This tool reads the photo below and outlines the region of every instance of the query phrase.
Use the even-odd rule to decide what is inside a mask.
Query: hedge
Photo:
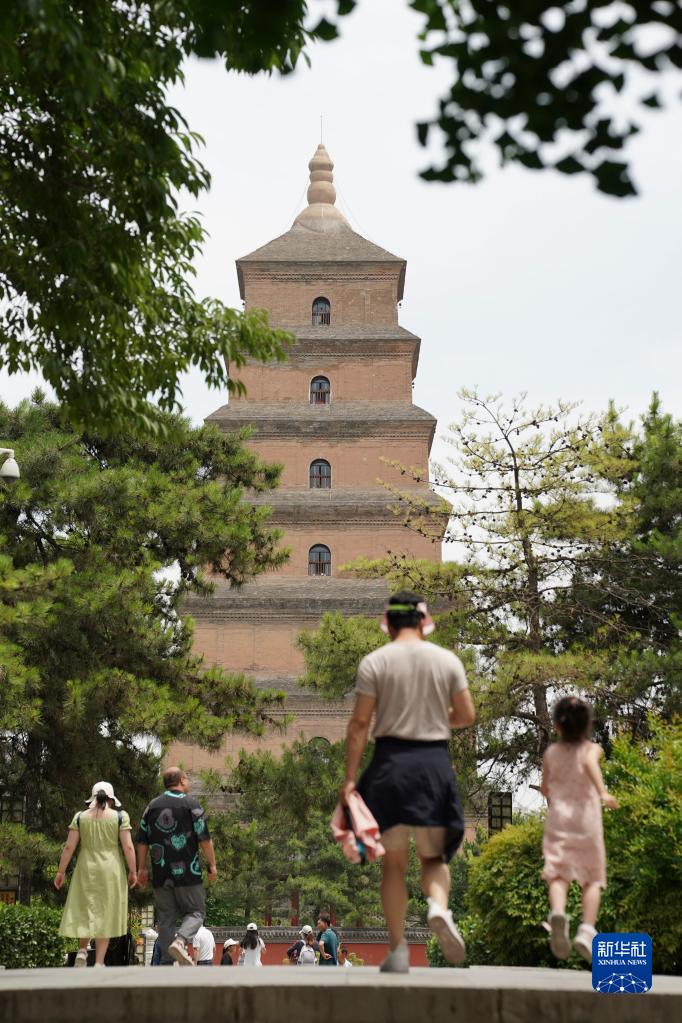
[[[39,903],[34,903],[29,906],[19,904],[11,905],[0,905],[0,964],[9,969],[63,966],[66,951],[78,944],[72,939],[63,939],[58,932],[62,911]]]

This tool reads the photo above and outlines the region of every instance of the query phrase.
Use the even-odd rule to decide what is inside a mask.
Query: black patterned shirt
[[[199,843],[209,839],[210,835],[203,808],[195,798],[182,792],[168,790],[150,802],[144,812],[136,839],[138,844],[148,845],[152,863],[152,883],[154,888],[196,885],[202,883],[202,871],[199,853]]]

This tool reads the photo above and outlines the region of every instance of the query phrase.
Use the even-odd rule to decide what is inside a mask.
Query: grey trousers
[[[202,883],[195,885],[157,888],[153,890],[161,953],[161,965],[170,965],[173,961],[166,950],[176,936],[181,936],[187,943],[192,943],[205,917],[205,891]],[[178,927],[178,918],[182,919]]]

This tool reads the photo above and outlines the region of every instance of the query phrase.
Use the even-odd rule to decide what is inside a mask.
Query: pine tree
[[[11,441],[22,469],[21,480],[0,489],[0,533],[4,546],[0,563],[0,639],[3,667],[3,699],[0,708],[0,788],[26,799],[29,827],[58,836],[97,778],[111,780],[128,809],[135,814],[153,790],[162,745],[180,737],[214,750],[231,730],[262,734],[282,696],[256,690],[250,680],[205,663],[192,652],[193,627],[181,604],[188,593],[209,594],[215,577],[234,585],[284,561],[287,553],[278,547],[279,533],[268,525],[268,513],[243,499],[249,490],[267,491],[277,483],[279,469],[264,464],[243,447],[244,434],[227,435],[169,416],[163,436],[124,440],[84,436],[64,425],[59,409],[38,394],[12,411],[0,405],[0,436]]]

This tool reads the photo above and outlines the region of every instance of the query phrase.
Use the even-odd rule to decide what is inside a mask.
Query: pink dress
[[[586,754],[595,744],[588,741],[573,743],[558,741],[549,747],[546,754],[545,768],[548,791],[548,807],[543,840],[544,867],[542,877],[547,881],[562,879],[568,882],[575,880],[581,886],[592,883],[606,887],[606,862],[602,822],[600,797],[586,770]]]

